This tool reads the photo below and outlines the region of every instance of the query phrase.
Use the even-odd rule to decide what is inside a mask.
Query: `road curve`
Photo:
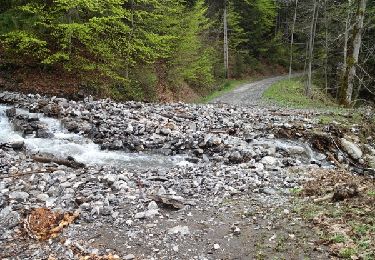
[[[257,105],[261,104],[261,99],[263,94],[266,89],[276,82],[286,78],[289,76],[277,76],[275,77],[269,78],[254,82],[242,85],[234,90],[212,100],[210,103],[222,103],[234,105],[246,106],[250,106]]]

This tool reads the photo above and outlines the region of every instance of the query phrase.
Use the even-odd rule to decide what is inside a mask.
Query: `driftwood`
[[[37,162],[44,163],[54,163],[76,169],[85,167],[85,165],[76,161],[72,158],[65,159],[59,158],[50,157],[46,157],[38,155],[34,155],[36,156],[32,156],[32,159]]]

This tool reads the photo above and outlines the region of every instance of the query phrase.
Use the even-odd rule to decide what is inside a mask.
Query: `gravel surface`
[[[149,104],[137,102],[116,103],[110,100],[95,100],[72,101],[64,99],[13,93],[0,93],[0,101],[9,106],[0,113],[0,192],[0,259],[258,259],[329,259],[327,249],[314,242],[318,239],[293,211],[290,194],[310,178],[310,171],[334,168],[337,160],[348,167],[352,156],[360,165],[366,156],[362,145],[346,136],[339,136],[344,150],[321,146],[320,137],[328,146],[330,138],[320,133],[330,131],[318,124],[318,117],[323,112],[241,107],[224,104],[195,105],[191,104]],[[111,156],[117,158],[138,157],[137,164],[114,160]],[[51,127],[51,116],[62,122],[63,130]],[[52,142],[57,146],[48,153],[37,148],[46,147]],[[184,159],[166,164],[173,155]],[[149,159],[156,154],[159,159],[157,164]],[[92,150],[88,157],[83,150]],[[60,152],[71,148],[68,154]],[[5,127],[10,124],[12,129]]]
[[[287,78],[289,76],[276,76],[278,77],[273,77],[250,83],[242,85],[234,90],[212,100],[210,103],[222,103],[234,105],[245,106],[264,105],[261,99],[263,94],[266,89],[276,82]]]

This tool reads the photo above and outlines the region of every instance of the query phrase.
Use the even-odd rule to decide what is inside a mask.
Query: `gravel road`
[[[262,95],[266,89],[276,82],[283,79],[287,78],[287,76],[278,76],[269,78],[254,82],[242,85],[234,90],[223,95],[211,101],[211,103],[222,103],[234,105],[249,106],[258,105],[261,103],[261,99]]]

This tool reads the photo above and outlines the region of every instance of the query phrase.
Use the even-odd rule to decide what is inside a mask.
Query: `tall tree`
[[[318,18],[319,10],[319,0],[314,0],[313,4],[312,13],[312,17],[311,21],[309,38],[308,51],[308,68],[307,77],[308,77],[305,91],[307,96],[310,97],[312,96],[312,68],[314,49],[315,38],[317,22]]]
[[[340,104],[347,106],[351,105],[352,101],[353,90],[354,80],[356,75],[356,71],[361,47],[362,43],[362,34],[363,30],[366,7],[367,0],[357,0],[356,21],[354,25],[352,39],[350,44],[347,57],[346,66],[344,73],[342,85],[340,89],[340,95],[339,100]]]

